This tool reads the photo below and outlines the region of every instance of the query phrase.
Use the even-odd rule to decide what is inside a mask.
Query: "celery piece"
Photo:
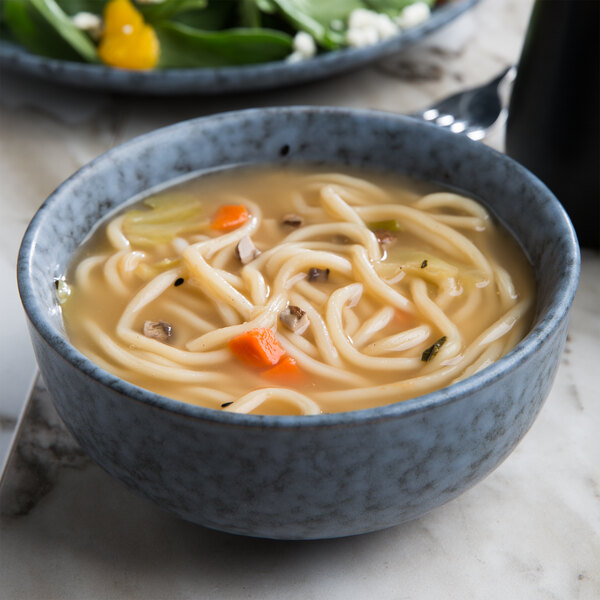
[[[123,223],[123,232],[133,245],[146,247],[169,242],[175,237],[206,230],[210,221],[202,216],[203,208],[201,200],[194,196],[183,194],[165,194],[150,197],[143,202],[150,210],[138,209],[133,209],[126,213]]]
[[[393,232],[398,232],[404,230],[398,220],[394,219],[388,219],[369,223],[368,226],[372,231],[383,230]]]

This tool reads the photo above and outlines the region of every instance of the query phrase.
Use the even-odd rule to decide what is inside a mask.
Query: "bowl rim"
[[[502,377],[522,360],[533,354],[542,342],[551,336],[569,311],[578,285],[580,266],[580,252],[575,231],[563,207],[545,184],[518,163],[504,154],[482,144],[465,138],[463,144],[478,144],[480,153],[489,155],[525,176],[536,195],[542,194],[550,204],[568,245],[570,254],[564,258],[573,266],[540,320],[511,351],[481,371],[459,382],[417,397],[377,407],[328,414],[283,416],[233,413],[195,405],[170,398],[134,385],[103,369],[74,347],[50,322],[44,309],[36,299],[30,268],[36,252],[37,238],[44,226],[46,216],[57,202],[100,164],[106,162],[136,146],[146,146],[165,134],[177,141],[176,133],[194,123],[225,122],[242,118],[257,118],[263,115],[288,115],[313,113],[345,115],[355,117],[396,121],[422,130],[437,131],[436,135],[456,139],[455,134],[404,115],[374,110],[333,107],[291,106],[283,107],[245,109],[191,119],[151,131],[108,150],[80,168],[54,190],[41,205],[31,220],[22,239],[17,262],[17,281],[23,307],[30,323],[49,347],[67,362],[100,385],[140,403],[184,417],[226,425],[266,429],[309,429],[327,427],[358,425],[423,413],[467,396]]]

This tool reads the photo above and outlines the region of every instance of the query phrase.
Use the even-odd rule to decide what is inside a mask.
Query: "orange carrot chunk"
[[[243,225],[248,219],[249,215],[245,205],[223,205],[217,211],[211,223],[211,228],[214,230],[225,232],[231,231]]]
[[[250,366],[259,368],[272,366],[277,364],[284,355],[285,351],[281,346],[272,331],[267,328],[258,328],[242,333],[229,341],[229,348],[235,356]]]
[[[262,376],[277,383],[284,385],[300,384],[304,379],[304,374],[297,364],[295,359],[289,356],[284,356],[276,365],[269,369],[262,372]]]
[[[413,326],[415,322],[414,317],[407,312],[399,309],[396,309],[395,313],[395,317],[396,323],[402,327],[403,329],[407,329]]]

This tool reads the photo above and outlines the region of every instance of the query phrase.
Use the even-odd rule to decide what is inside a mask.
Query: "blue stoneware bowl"
[[[189,121],[145,135],[106,153],[77,172],[51,195],[35,216],[23,240],[18,263],[19,285],[39,366],[62,419],[88,454],[111,474],[138,493],[183,518],[219,530],[253,536],[287,539],[329,538],[374,531],[412,519],[452,499],[486,476],[508,456],[533,422],[550,389],[565,341],[569,309],[579,280],[579,253],[574,231],[563,209],[545,186],[516,162],[480,144],[408,118],[384,113],[326,108],[284,108],[242,111]],[[102,370],[76,350],[65,335],[52,279],[64,273],[74,251],[103,215],[149,188],[197,170],[256,162],[285,164],[306,162],[374,167],[448,185],[480,198],[513,233],[534,265],[538,292],[535,319],[530,333],[510,354],[471,378],[425,396],[379,408],[320,416],[280,417],[227,413],[181,403],[138,388]]]

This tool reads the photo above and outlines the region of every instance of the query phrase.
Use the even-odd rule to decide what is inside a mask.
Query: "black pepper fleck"
[[[421,264],[420,268],[422,269],[427,267],[428,263],[427,259],[425,259]]]
[[[184,279],[180,277],[181,278],[176,279],[174,283],[174,286],[177,287],[183,284],[184,283]]]
[[[229,401],[221,404],[221,407],[224,408],[229,406],[233,404],[233,401]]]

